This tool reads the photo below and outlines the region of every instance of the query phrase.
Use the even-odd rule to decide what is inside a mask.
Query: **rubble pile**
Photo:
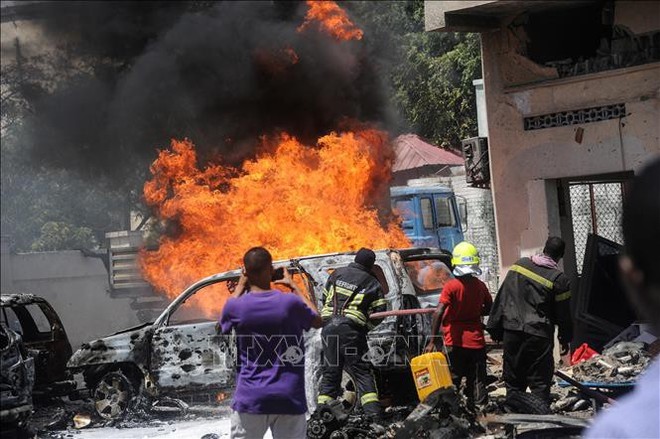
[[[405,406],[388,408],[382,422],[374,423],[359,410],[350,414],[344,412],[340,404],[322,405],[314,412],[308,422],[308,439],[385,439],[410,438],[420,439],[441,437],[446,439],[455,438],[474,437],[485,432],[484,428],[477,422],[476,414],[467,409],[464,398],[452,391],[450,392],[438,392],[433,394],[424,402],[415,407]]]
[[[647,368],[650,358],[642,343],[626,342],[619,342],[609,348],[604,350],[602,354],[580,363],[573,366],[573,377],[579,381],[588,382],[613,383],[627,383],[634,382],[637,376]]]
[[[558,396],[557,400],[551,404],[551,411],[555,413],[566,413],[581,412],[583,413],[582,418],[590,418],[594,412],[592,401],[576,389],[567,387],[563,388],[555,384],[552,389],[552,393]]]

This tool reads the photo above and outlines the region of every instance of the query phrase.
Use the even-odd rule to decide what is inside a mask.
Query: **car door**
[[[235,350],[227,336],[217,334],[216,325],[219,315],[216,304],[228,296],[231,284],[226,279],[202,285],[170,311],[167,317],[154,332],[152,340],[150,369],[154,380],[159,387],[167,392],[193,391],[197,389],[209,390],[226,388],[233,383]]]
[[[67,379],[65,365],[72,353],[71,348],[61,323],[54,310],[44,300],[34,300],[34,301],[3,307],[2,312],[2,321],[7,321],[12,329],[21,334],[23,342],[34,358],[36,373],[36,386],[40,388]]]

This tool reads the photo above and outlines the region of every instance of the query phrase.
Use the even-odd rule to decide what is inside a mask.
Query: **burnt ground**
[[[91,399],[71,400],[66,397],[37,402],[35,411],[30,422],[34,437],[50,439],[92,439],[109,437],[130,439],[155,437],[169,438],[219,439],[229,437],[230,394],[223,394],[224,400],[220,402],[189,404],[180,400],[163,398],[159,401],[135,400],[134,409],[122,420],[106,420],[95,414],[94,406]],[[455,433],[453,437],[485,437],[498,438],[511,437],[510,430],[501,422],[511,411],[507,404],[503,382],[495,377],[501,377],[501,353],[496,350],[489,353],[489,373],[492,378],[488,387],[490,402],[485,411],[477,413],[466,413],[461,396],[454,406],[444,411],[434,410],[422,413],[411,437],[434,437],[423,432],[441,431],[445,433],[450,430]],[[621,371],[625,372],[625,378],[631,380],[646,367],[647,359],[640,346],[625,342],[607,350],[600,356],[565,370],[578,377],[583,378],[622,380]],[[397,432],[407,426],[405,420],[415,407],[392,407],[387,410],[387,421],[383,423],[384,431],[374,431],[360,414],[353,414],[341,425],[342,437],[358,437],[366,439],[399,437]],[[531,415],[565,416],[578,421],[588,420],[594,416],[594,402],[571,386],[561,385],[556,378],[552,391],[553,403],[550,411],[545,413],[530,411]],[[527,399],[518,402],[522,408],[529,409],[534,400]],[[527,422],[533,429],[535,421]],[[609,394],[615,398],[621,395]]]
[[[230,401],[228,400],[212,405],[194,405],[181,407],[174,404],[165,405],[164,409],[158,408],[151,410],[138,409],[134,410],[122,420],[106,420],[94,414],[94,407],[91,399],[72,401],[67,398],[55,398],[43,402],[36,407],[30,422],[33,433],[39,438],[49,439],[90,438],[126,438],[165,437],[189,437],[198,439],[206,435],[211,435],[204,439],[228,438],[229,428]]]

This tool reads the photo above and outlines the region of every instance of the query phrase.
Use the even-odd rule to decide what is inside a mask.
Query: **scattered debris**
[[[89,414],[85,413],[78,413],[80,414],[76,414],[73,418],[74,428],[79,429],[84,428],[90,425],[91,421],[91,417]]]
[[[509,414],[502,415],[492,415],[485,418],[484,423],[492,434],[488,437],[495,438],[579,438],[584,428],[588,427],[588,422],[584,420],[566,416],[558,415]]]
[[[476,414],[467,410],[465,400],[452,389],[440,389],[429,396],[424,402],[419,404],[411,411],[412,407],[408,406],[387,408],[382,422],[374,422],[359,410],[350,414],[345,413],[341,404],[336,402],[319,406],[308,421],[308,439],[345,439],[352,438],[363,439],[428,438],[438,437],[447,438],[456,438],[471,437],[484,433],[485,429],[476,421]]]
[[[627,383],[634,382],[637,376],[645,370],[649,362],[649,357],[645,350],[643,343],[625,342],[620,342],[604,350],[601,355],[595,356],[583,362],[576,364],[572,369],[574,378],[581,382],[622,383]]]
[[[189,408],[188,404],[183,401],[179,399],[168,397],[163,397],[153,403],[150,409],[152,413],[161,415],[174,416],[183,416],[187,413]]]

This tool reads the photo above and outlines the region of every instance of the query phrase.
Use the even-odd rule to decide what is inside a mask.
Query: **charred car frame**
[[[30,416],[33,408],[32,401],[32,392],[34,381],[34,360],[27,352],[19,334],[7,327],[4,323],[0,323],[0,421],[3,430],[23,427]]]
[[[229,338],[216,334],[216,320],[203,316],[186,316],[185,302],[205,289],[219,283],[228,283],[229,290],[239,277],[241,270],[234,270],[204,278],[185,289],[160,315],[154,322],[121,331],[113,335],[84,344],[72,357],[67,366],[75,373],[82,373],[87,387],[91,392],[99,415],[106,418],[120,418],[142,396],[158,398],[207,395],[213,399],[217,393],[232,388],[234,372],[234,345]],[[381,250],[376,252],[375,274],[382,286],[391,310],[418,309],[424,307],[435,307],[443,284],[441,277],[435,276],[434,267],[440,266],[449,271],[451,254],[438,249],[415,248],[402,250]],[[419,354],[424,346],[422,338],[430,331],[430,316],[413,313],[409,315],[387,317],[369,333],[370,357],[375,368],[381,389],[395,390],[402,387],[401,376],[412,384],[406,360]],[[354,253],[337,253],[278,261],[273,264],[276,268],[285,267],[291,272],[298,283],[304,285],[310,297],[318,303],[326,280],[333,270],[347,265],[354,260]],[[307,386],[310,403],[314,403],[321,354],[320,331],[312,330],[306,337],[308,380]],[[351,377],[345,375],[346,404],[353,405],[357,399]]]
[[[58,315],[51,305],[44,298],[31,294],[2,294],[0,298],[0,321],[10,329],[20,335],[25,349],[34,360],[35,378],[33,393],[35,398],[44,397],[59,396],[69,393],[76,387],[67,369],[67,362],[72,354],[72,349],[63,325]]]

